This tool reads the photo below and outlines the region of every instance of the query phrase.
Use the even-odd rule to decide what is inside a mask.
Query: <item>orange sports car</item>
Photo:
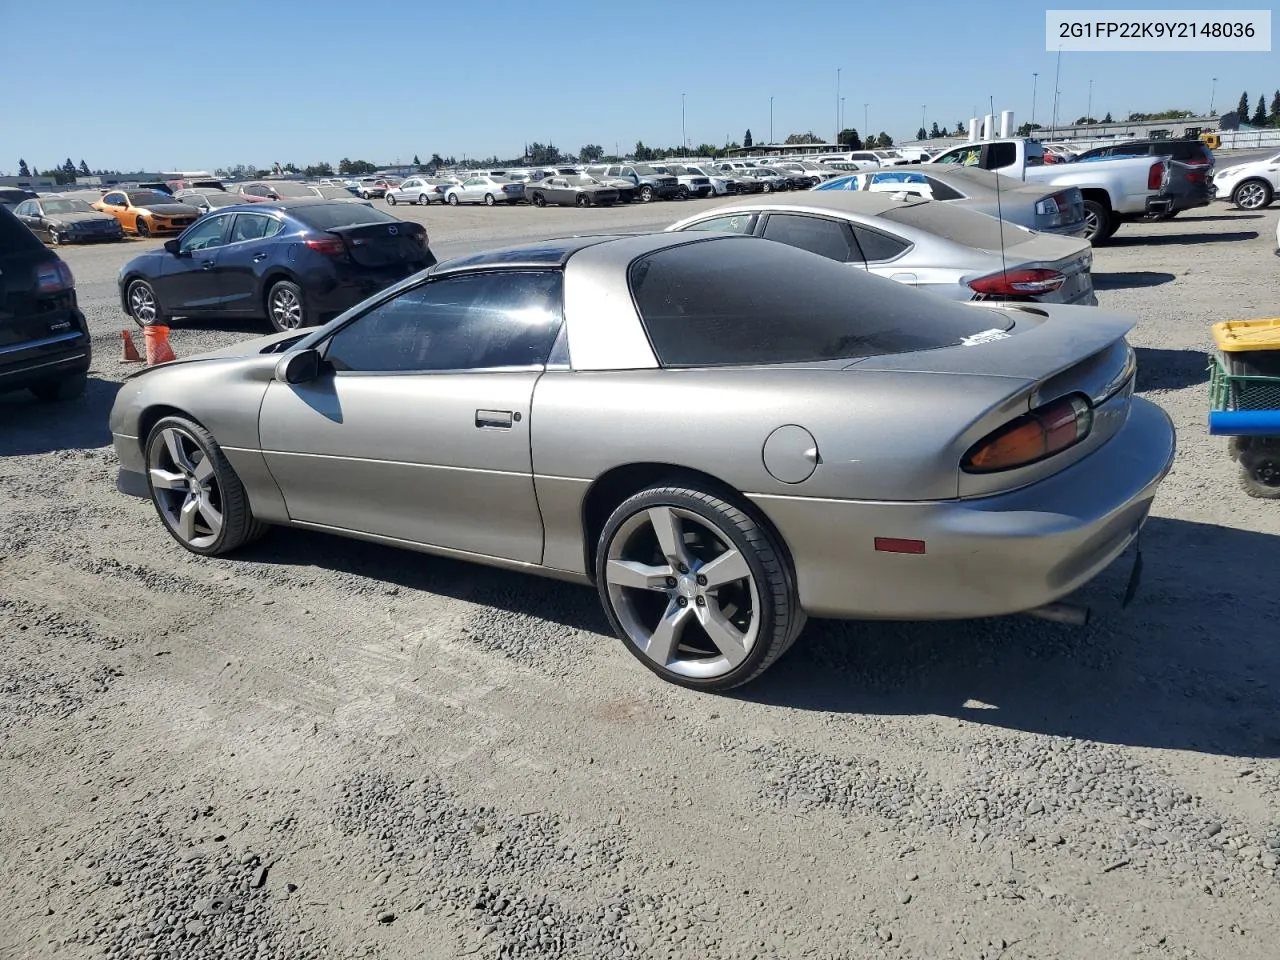
[[[132,231],[140,237],[169,233],[179,233],[199,217],[200,211],[194,207],[176,200],[170,195],[151,189],[116,189],[105,194],[101,200],[92,204],[94,208],[115,217],[126,231]]]

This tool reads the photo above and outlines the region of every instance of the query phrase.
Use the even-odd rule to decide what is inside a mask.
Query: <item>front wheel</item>
[[[145,454],[148,487],[153,504],[166,528],[181,545],[193,553],[209,556],[227,553],[260,536],[266,527],[254,520],[243,485],[211,434],[199,424],[184,417],[173,416],[160,419],[152,429],[146,441]]]
[[[1272,203],[1273,197],[1273,191],[1270,185],[1263,181],[1254,179],[1242,182],[1233,191],[1231,197],[1233,202],[1239,209],[1252,210],[1264,209]]]
[[[126,296],[130,315],[138,326],[164,325],[167,321],[160,307],[154,290],[148,282],[143,280],[134,280],[128,287]]]
[[[1240,476],[1241,487],[1252,497],[1267,499],[1280,499],[1280,451],[1271,446],[1265,445],[1254,448],[1244,449],[1239,452]]]
[[[581,193],[576,196],[575,201],[576,207],[583,208],[590,206],[590,198],[585,193]]]
[[[595,571],[599,594],[609,621],[630,652],[662,679],[695,690],[724,690],[744,684],[765,672],[790,646],[804,624],[788,559],[775,545],[771,533],[735,503],[694,487],[656,486],[631,497],[614,509],[599,538]]]
[[[138,217],[135,222],[135,229],[139,238],[148,238],[151,232],[148,223],[142,217]]]
[[[531,196],[531,204],[536,207],[541,208],[546,206],[545,198],[543,194],[536,192]]]
[[[55,228],[50,228],[48,232],[49,238],[49,244],[52,246],[58,246],[62,244],[62,238]]]
[[[654,198],[654,191],[651,185],[645,185],[640,188],[639,195],[641,202],[646,203],[652,202]]]
[[[429,198],[425,195],[419,195],[417,203],[424,206],[429,206],[430,202]]]
[[[678,195],[679,199],[684,200],[689,199],[689,192],[688,187],[684,185],[680,185],[678,189]]]
[[[371,199],[371,195],[369,191],[365,190],[360,193],[361,198],[367,201]]]
[[[299,286],[291,281],[281,280],[273,285],[267,294],[267,309],[268,317],[274,329],[278,332],[285,332],[298,329],[307,325],[307,317],[303,292]]]

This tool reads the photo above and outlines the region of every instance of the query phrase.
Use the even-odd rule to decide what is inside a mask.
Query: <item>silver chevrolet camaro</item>
[[[700,689],[727,689],[757,677],[793,644],[807,617],[949,619],[1045,610],[1110,565],[1137,536],[1173,457],[1174,428],[1160,408],[1134,395],[1135,357],[1125,338],[1134,321],[1093,307],[953,303],[766,239],[718,234],[667,233],[547,241],[446,261],[395,285],[313,332],[279,334],[140,371],[122,385],[110,416],[122,491],[151,499],[168,533],[195,554],[224,554],[259,536],[269,524],[288,524],[594,584],[609,620],[633,655],[666,680]]]

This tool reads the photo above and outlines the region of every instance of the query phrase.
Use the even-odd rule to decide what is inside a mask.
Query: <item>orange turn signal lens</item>
[[[961,465],[966,472],[983,473],[1002,471],[1031,464],[1060,452],[1083,440],[1090,432],[1093,417],[1091,405],[1082,395],[1072,395],[1052,402],[1016,419],[988,436],[969,450]]]

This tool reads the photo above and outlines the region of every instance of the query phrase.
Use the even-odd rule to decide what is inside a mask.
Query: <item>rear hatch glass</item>
[[[40,293],[37,288],[38,276],[42,269],[56,264],[59,258],[45,247],[26,226],[6,209],[0,208],[0,347],[25,342],[63,332],[70,328],[74,297],[73,292]]]

